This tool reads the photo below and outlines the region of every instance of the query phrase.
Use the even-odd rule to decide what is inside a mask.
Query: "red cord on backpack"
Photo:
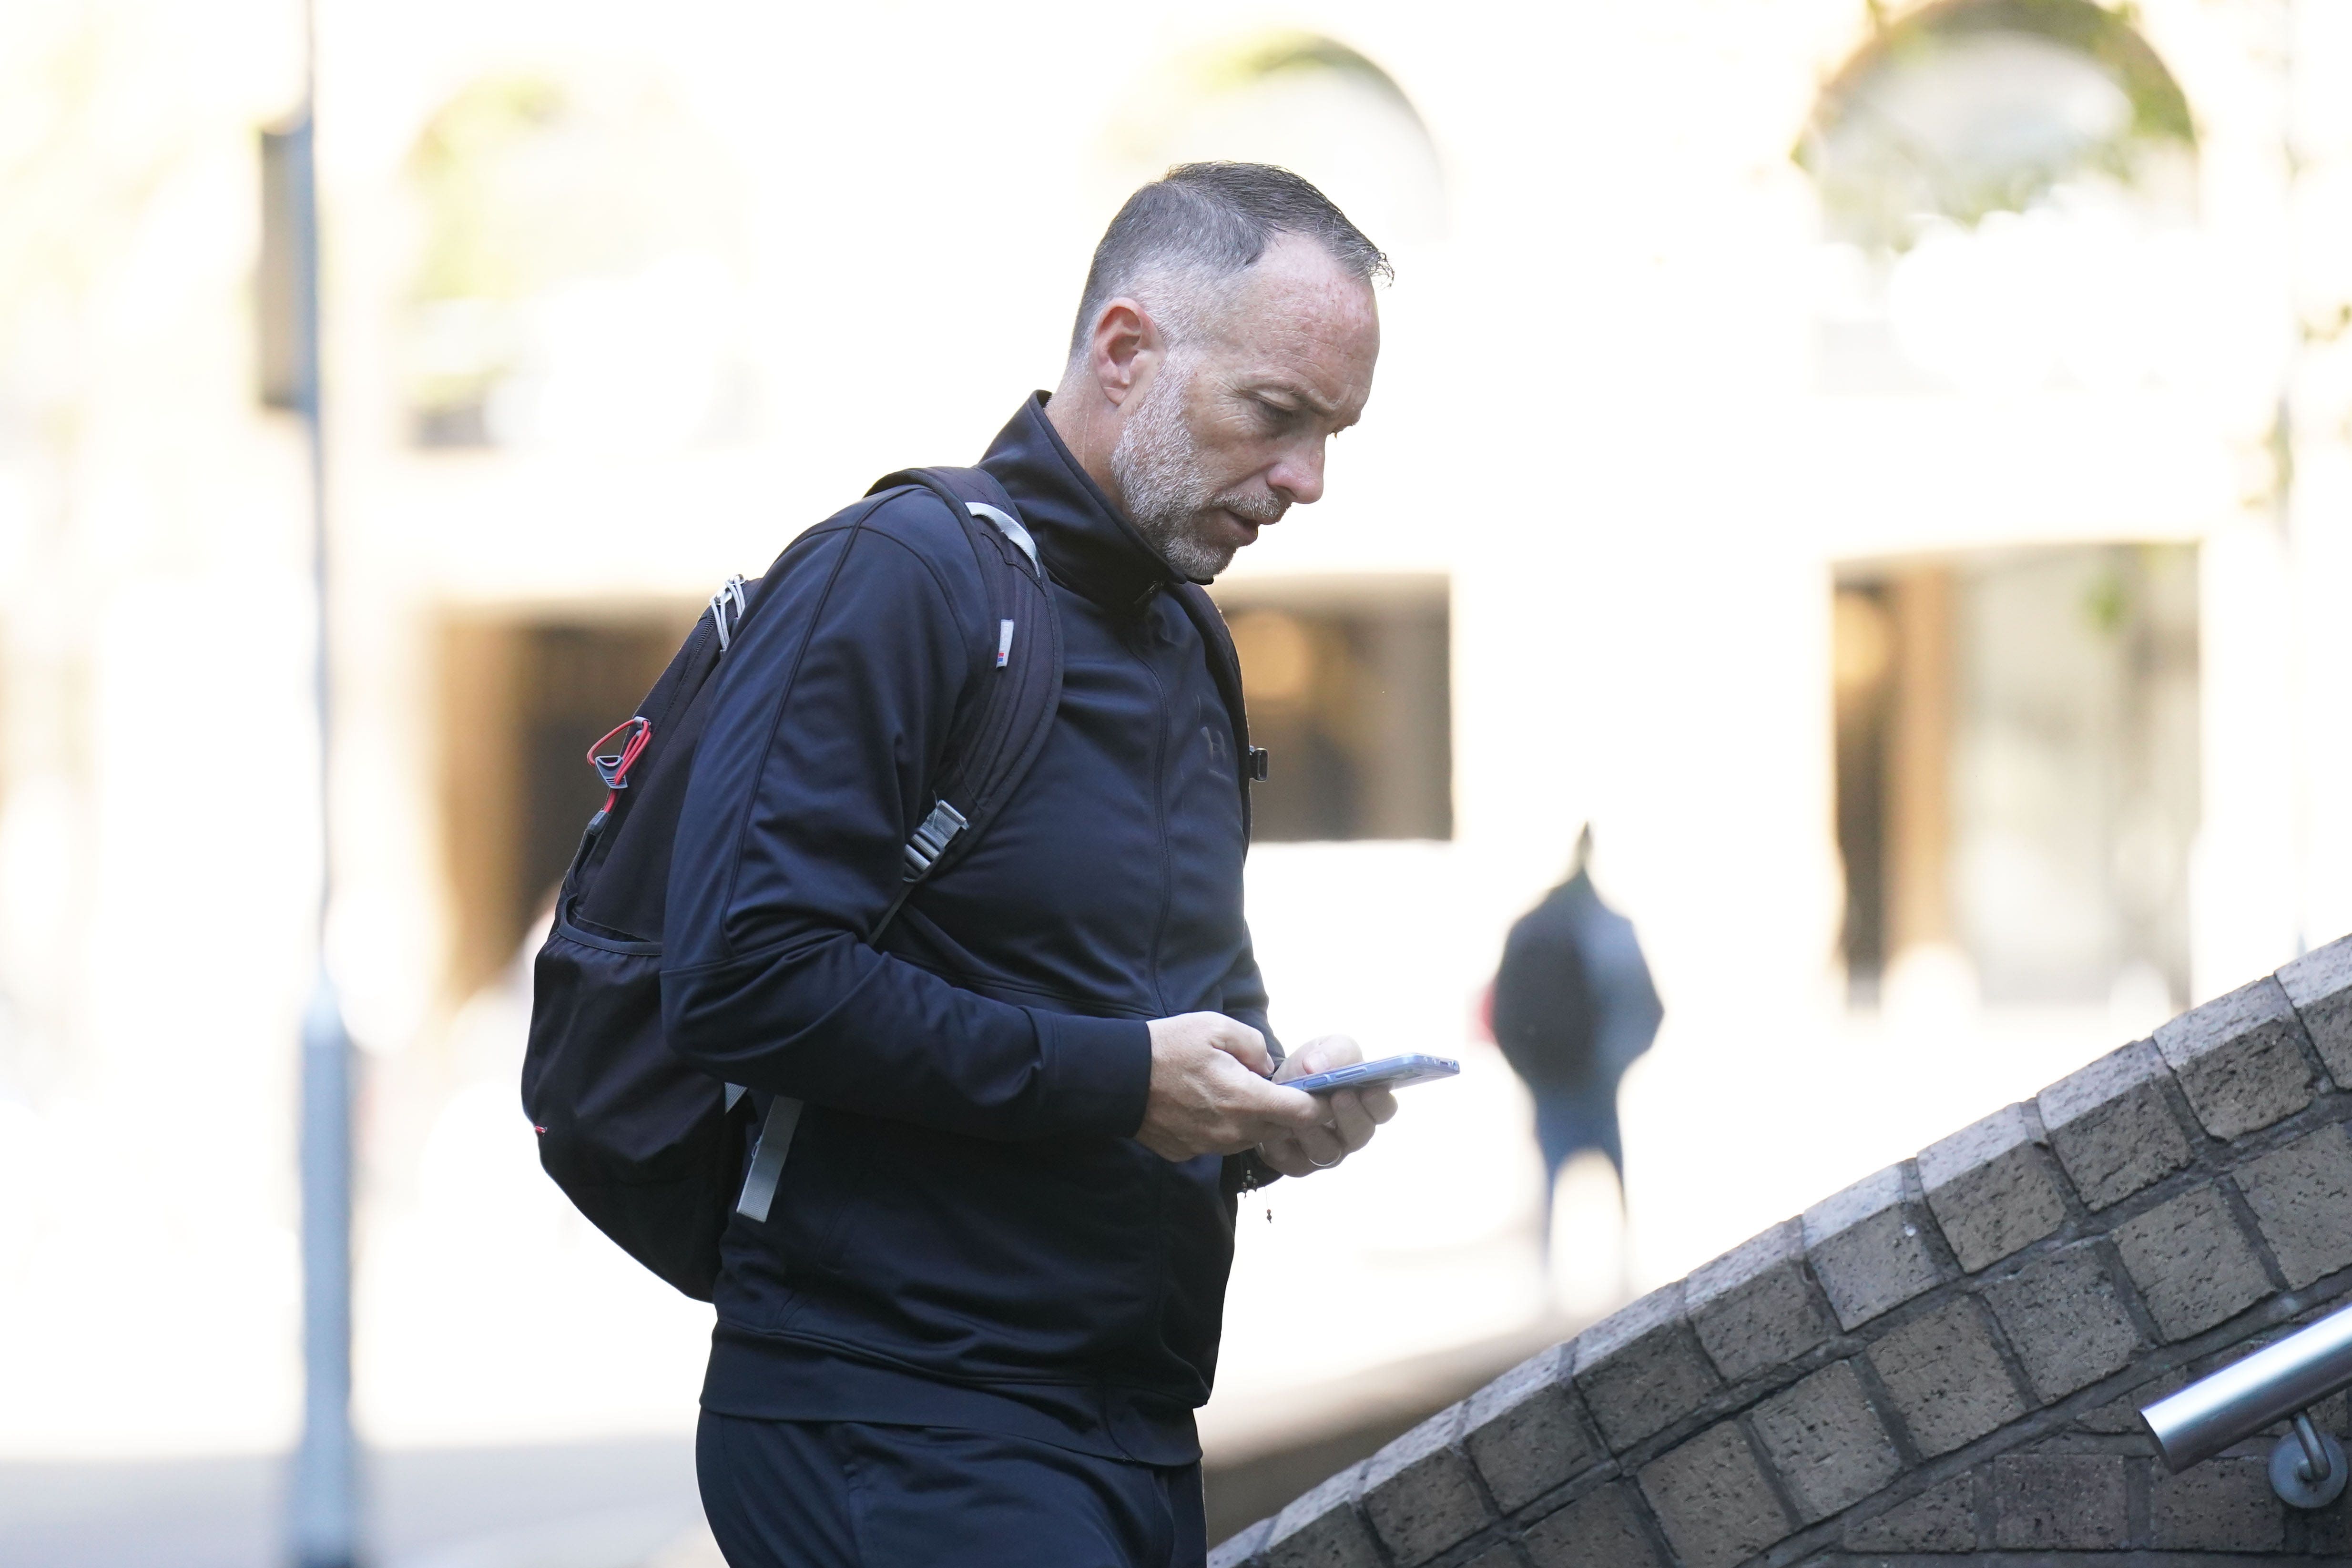
[[[592,745],[586,757],[608,788],[607,798],[598,814],[599,820],[612,809],[619,791],[627,788],[626,773],[650,741],[653,731],[650,721],[638,715],[617,726]],[[605,753],[604,748],[621,736],[627,736],[617,753]]]

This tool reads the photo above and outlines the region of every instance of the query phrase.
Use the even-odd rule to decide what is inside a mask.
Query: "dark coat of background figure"
[[[1591,832],[1581,834],[1570,876],[1513,925],[1492,991],[1492,1032],[1507,1062],[1528,1085],[1535,1100],[1538,1140],[1546,1166],[1545,1231],[1548,1245],[1552,1189],[1562,1167],[1581,1149],[1598,1149],[1609,1158],[1622,1182],[1623,1160],[1616,1105],[1619,1082],[1626,1069],[1652,1045],[1664,1014],[1633,923],[1602,901],[1589,874]]]

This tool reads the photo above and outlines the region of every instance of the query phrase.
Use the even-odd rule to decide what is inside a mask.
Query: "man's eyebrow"
[[[1339,411],[1338,406],[1325,399],[1309,388],[1286,377],[1276,377],[1261,383],[1254,383],[1244,388],[1252,395],[1273,393],[1296,398],[1318,416],[1327,419],[1336,416]]]

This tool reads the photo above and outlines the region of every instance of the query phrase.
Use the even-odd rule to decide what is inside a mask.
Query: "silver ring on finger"
[[[1308,1163],[1316,1169],[1329,1169],[1335,1167],[1345,1157],[1344,1152],[1328,1162],[1317,1161],[1311,1155],[1307,1156]]]

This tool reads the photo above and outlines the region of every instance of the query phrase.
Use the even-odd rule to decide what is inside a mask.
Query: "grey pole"
[[[292,1477],[289,1527],[292,1559],[298,1568],[352,1568],[358,1559],[357,1447],[351,1419],[351,1199],[350,1048],[332,984],[321,964],[306,1010],[301,1035],[300,1159],[304,1380],[303,1426]]]
[[[303,1426],[290,1479],[288,1522],[291,1559],[298,1568],[352,1568],[359,1559],[357,1446],[352,1424],[352,1048],[325,957],[325,924],[331,888],[332,843],[331,810],[331,671],[329,627],[329,566],[320,361],[319,233],[315,157],[315,6],[305,3],[304,98],[292,121],[265,137],[265,184],[281,223],[283,401],[301,416],[308,445],[315,621],[312,680],[317,746],[320,874],[314,983],[300,1030],[299,1144],[304,1383]]]

